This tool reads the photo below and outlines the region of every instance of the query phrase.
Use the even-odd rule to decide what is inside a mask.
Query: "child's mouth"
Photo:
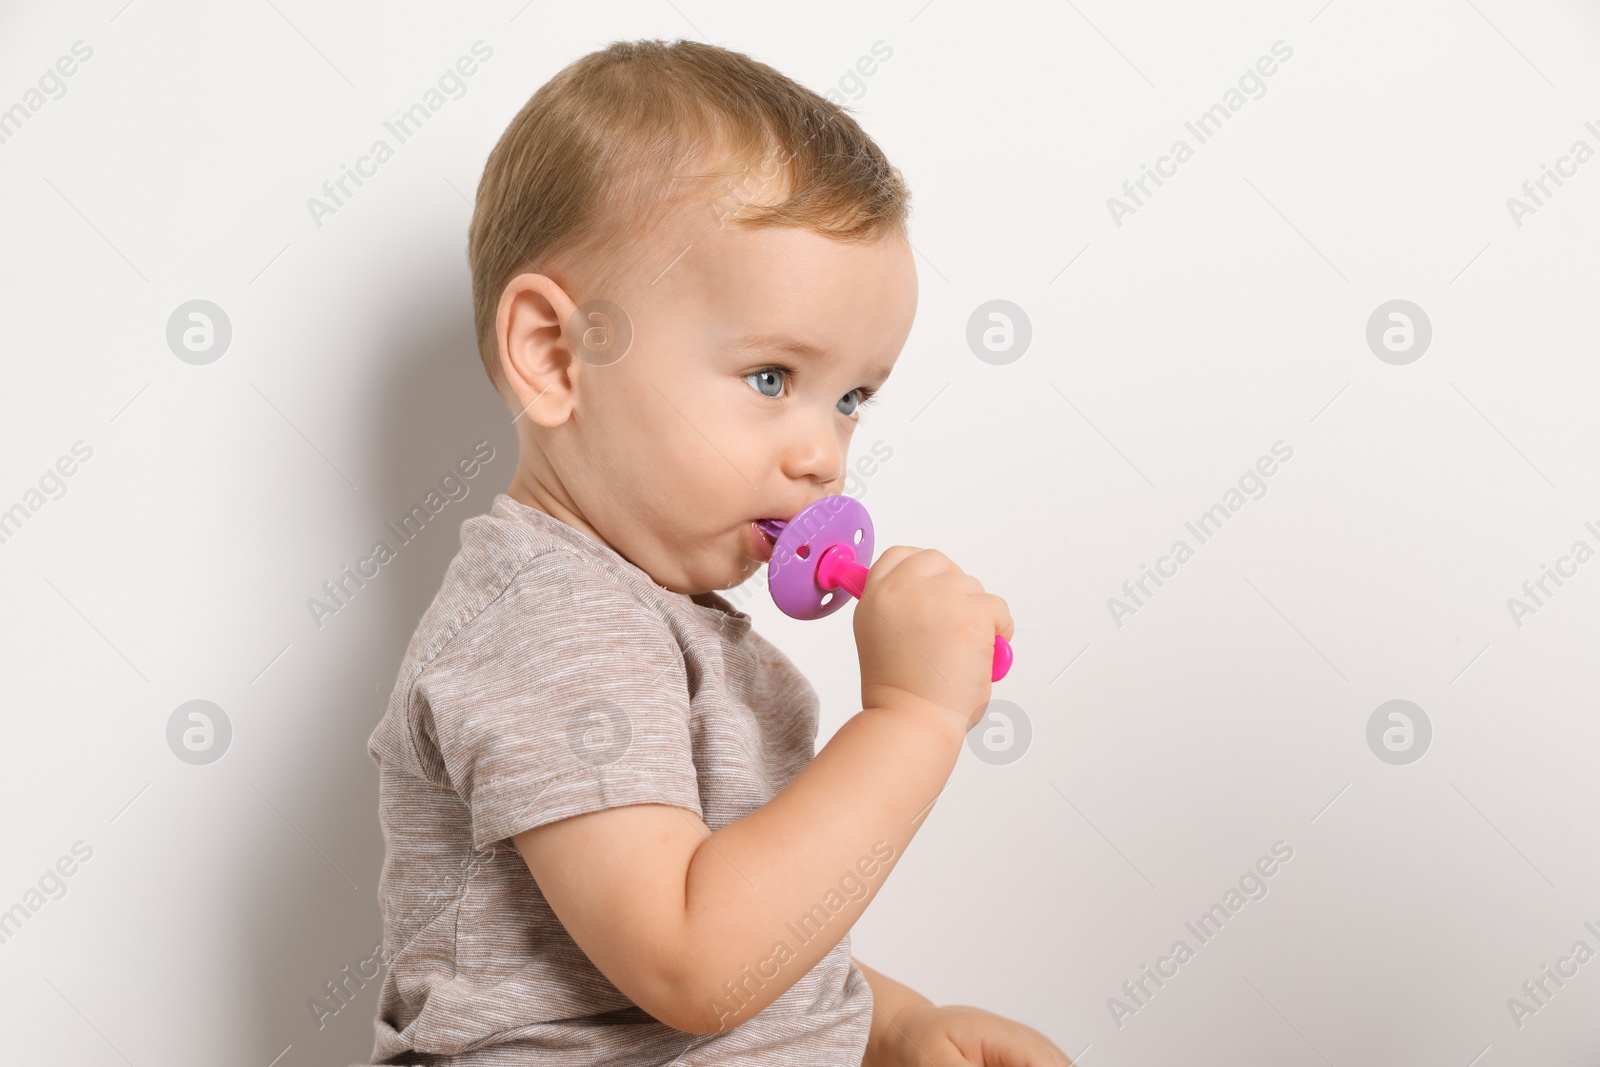
[[[784,525],[783,520],[771,519],[759,519],[751,522],[752,537],[758,557],[764,562],[770,562],[777,537],[781,532]]]

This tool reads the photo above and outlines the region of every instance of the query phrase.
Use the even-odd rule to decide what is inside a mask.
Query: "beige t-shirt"
[[[719,1035],[695,1035],[667,1027],[636,1006],[592,965],[552,911],[509,837],[557,819],[621,805],[662,802],[694,811],[713,832],[761,807],[813,758],[819,705],[815,691],[785,655],[751,629],[751,619],[714,592],[692,597],[667,590],[609,546],[501,493],[489,512],[461,524],[461,548],[409,643],[387,710],[370,738],[369,751],[380,767],[380,812],[387,851],[378,892],[384,923],[384,976],[375,1024],[374,1063],[449,1065],[579,1065],[860,1066],[870,1025],[873,995],[844,937],[823,959],[756,1017]]]

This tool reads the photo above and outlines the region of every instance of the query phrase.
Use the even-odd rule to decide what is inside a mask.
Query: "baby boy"
[[[818,696],[794,665],[718,593],[748,580],[773,554],[757,519],[784,519],[841,488],[859,410],[885,383],[913,324],[918,284],[906,230],[909,197],[899,173],[845,111],[758,61],[708,44],[622,41],[570,64],[532,96],[489,155],[478,191],[469,249],[478,345],[490,378],[515,418],[521,455],[510,487],[461,528],[461,547],[409,643],[387,711],[371,737],[387,852],[380,887],[386,963],[372,1061],[386,1064],[515,1065],[1068,1065],[1065,1055],[1035,1030],[974,1007],[942,1007],[851,958],[848,934],[898,862],[989,701],[994,634],[1013,634],[1008,606],[937,551],[892,546],[873,564],[854,617],[863,705],[817,753]]]

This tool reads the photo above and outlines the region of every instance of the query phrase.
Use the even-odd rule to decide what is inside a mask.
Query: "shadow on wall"
[[[385,849],[377,816],[378,780],[366,743],[386,706],[405,647],[460,546],[460,524],[485,511],[512,480],[517,454],[511,415],[486,379],[473,340],[469,305],[454,270],[447,279],[436,265],[409,276],[395,313],[374,330],[377,355],[364,363],[383,368],[367,396],[352,396],[350,411],[368,424],[364,435],[378,451],[377,475],[362,487],[372,529],[358,544],[330,547],[329,560],[344,559],[355,572],[361,559],[373,558],[377,573],[343,599],[323,598],[332,615],[307,607],[323,623],[300,694],[315,707],[297,710],[300,734],[278,758],[296,760],[301,790],[289,811],[318,813],[313,822],[295,821],[316,851],[283,827],[292,844],[262,843],[260,867],[243,873],[237,892],[244,914],[258,1032],[240,1046],[268,1050],[262,1064],[292,1045],[276,1066],[368,1063],[379,989],[386,969],[376,951],[383,937],[376,892]],[[473,477],[463,478],[456,464],[465,457],[481,463]],[[386,560],[374,548],[381,539],[392,552]]]

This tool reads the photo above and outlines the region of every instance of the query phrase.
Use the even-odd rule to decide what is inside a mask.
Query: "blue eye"
[[[753,379],[765,377],[770,379],[787,372],[780,368],[765,368],[744,376],[744,380],[749,381]],[[764,395],[775,398],[782,395],[782,382],[780,378],[776,384],[777,392],[767,392],[762,385],[755,385],[756,390]]]
[[[860,408],[874,401],[875,392],[865,387],[861,387],[849,394],[841,400],[841,404],[849,401],[851,397],[859,395],[859,399],[851,406],[850,410],[843,413],[859,419]]]
[[[795,376],[795,372],[790,368],[777,366],[763,368],[743,376],[743,380],[749,382],[761,395],[776,399],[783,395],[783,378]],[[860,407],[871,402],[874,396],[874,391],[865,387],[861,387],[842,397],[839,403],[840,413],[856,419]],[[766,386],[771,386],[777,391],[769,392]]]

